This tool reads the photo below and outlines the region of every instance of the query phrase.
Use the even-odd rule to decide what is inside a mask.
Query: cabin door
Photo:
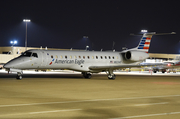
[[[41,66],[46,66],[47,64],[48,58],[47,57],[47,53],[43,51],[41,53],[42,58],[41,61]]]

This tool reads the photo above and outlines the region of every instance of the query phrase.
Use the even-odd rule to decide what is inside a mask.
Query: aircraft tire
[[[115,80],[116,76],[115,74],[110,76],[109,74],[108,79],[111,80]]]
[[[82,73],[84,78],[90,79],[92,77],[90,73],[82,72],[84,73]]]
[[[86,78],[91,79],[91,74],[87,74]]]
[[[21,80],[22,79],[22,75],[19,76],[18,74],[16,78],[17,80]]]

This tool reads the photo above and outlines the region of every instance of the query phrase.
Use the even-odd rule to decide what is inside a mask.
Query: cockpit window
[[[25,52],[20,56],[23,56],[30,57],[32,53],[33,52]]]
[[[37,57],[38,59],[38,57],[37,53],[33,53],[32,55],[33,57]]]

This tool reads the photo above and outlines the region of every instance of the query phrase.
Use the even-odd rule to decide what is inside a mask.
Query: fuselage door
[[[41,59],[42,57],[41,62],[41,66],[46,66],[47,64],[47,59],[48,61],[46,52],[42,51],[41,54]]]

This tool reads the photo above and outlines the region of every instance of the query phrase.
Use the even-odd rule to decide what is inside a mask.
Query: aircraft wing
[[[113,70],[117,69],[130,68],[137,67],[135,68],[149,67],[156,67],[157,65],[147,64],[148,65],[144,65],[138,64],[140,65],[123,65],[109,66],[90,66],[89,69],[92,70],[102,70],[115,69]],[[159,65],[163,65],[161,64],[157,64]]]

